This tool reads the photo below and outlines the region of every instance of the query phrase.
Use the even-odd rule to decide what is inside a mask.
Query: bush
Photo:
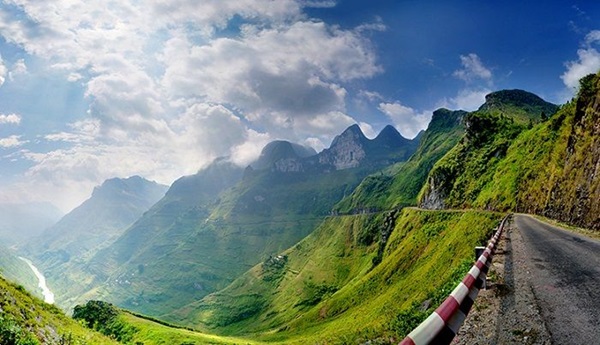
[[[137,329],[123,322],[119,317],[119,310],[112,304],[102,301],[90,300],[84,306],[78,305],[74,307],[73,318],[77,320],[82,320],[87,327],[96,330],[121,342],[129,342],[133,337],[133,333],[137,332]]]

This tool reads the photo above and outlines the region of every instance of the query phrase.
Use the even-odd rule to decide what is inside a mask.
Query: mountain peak
[[[276,162],[287,159],[298,159],[316,155],[316,151],[314,149],[305,147],[301,145],[282,140],[277,140],[269,143],[264,147],[257,161],[250,165],[256,169],[264,169],[271,168]]]
[[[111,198],[116,193],[135,193],[133,194],[142,193],[142,194],[149,193],[163,193],[167,190],[167,186],[161,185],[153,181],[148,180],[139,176],[135,175],[127,178],[111,178],[104,181],[101,185],[94,188],[92,196],[101,197],[107,197]]]
[[[377,136],[373,141],[373,144],[390,148],[395,147],[400,147],[404,143],[408,141],[408,139],[404,138],[397,130],[396,128],[390,125],[386,125]]]
[[[346,143],[351,142],[361,145],[368,140],[362,131],[360,127],[356,124],[349,127],[345,130],[339,135],[335,137],[331,144],[330,149],[332,149],[340,145],[346,145]]]
[[[547,102],[540,97],[530,92],[518,89],[514,89],[512,90],[502,90],[491,93],[485,96],[486,101],[479,109],[479,111],[499,110],[503,112],[509,110],[519,109],[523,112],[530,118],[534,118],[539,117],[542,112],[549,116],[553,114],[559,109],[557,105]]]

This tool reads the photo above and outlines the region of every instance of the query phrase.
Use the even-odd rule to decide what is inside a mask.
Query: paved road
[[[600,241],[594,240],[584,236],[572,233],[539,221],[529,216],[523,215],[515,215],[515,224],[522,236],[529,260],[530,281],[541,312],[554,344],[600,344]]]

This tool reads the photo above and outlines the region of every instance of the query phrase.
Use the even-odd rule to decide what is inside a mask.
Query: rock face
[[[319,163],[322,165],[328,165],[333,166],[335,170],[340,170],[358,167],[361,161],[366,158],[365,144],[368,140],[361,131],[359,125],[353,125],[347,129],[340,135],[334,139],[330,147],[319,154]]]
[[[437,174],[435,175],[431,175],[429,179],[425,190],[419,206],[424,209],[441,210],[445,208],[444,198],[447,197],[447,191],[442,187],[445,177],[441,174]]]
[[[600,75],[583,78],[579,96],[576,102],[574,118],[567,141],[566,151],[564,155],[564,166],[562,170],[562,174],[551,187],[548,202],[544,205],[532,205],[534,210],[548,217],[564,221],[579,226],[600,230]]]

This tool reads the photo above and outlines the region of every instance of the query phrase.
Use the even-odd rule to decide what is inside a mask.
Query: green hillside
[[[501,218],[500,214],[479,212],[427,211],[405,209],[398,213],[330,217],[305,239],[290,249],[268,259],[253,268],[224,289],[169,315],[170,320],[193,327],[212,330],[225,335],[240,335],[268,342],[294,343],[298,344],[319,342],[336,343],[364,341],[381,337],[401,338],[407,330],[402,324],[412,317],[420,319],[426,312],[417,313],[412,306],[428,300],[433,308],[471,265],[473,247],[484,243]]]
[[[415,150],[418,142],[404,138],[391,126],[374,139],[367,139],[358,126],[351,126],[334,140],[331,147],[318,154],[283,141],[276,141],[267,146],[256,164],[245,169],[240,180],[228,180],[230,185],[215,183],[205,171],[176,182],[166,195],[109,247],[99,252],[88,264],[88,271],[96,278],[89,282],[87,292],[77,294],[79,304],[84,301],[81,297],[106,300],[128,309],[155,316],[170,312],[227,286],[237,277],[261,261],[292,246],[310,233],[331,211],[335,203],[351,193],[364,177],[388,165],[408,158]],[[211,193],[205,193],[211,185],[222,186]],[[223,169],[216,177],[228,176]]]
[[[384,210],[409,205],[416,205],[416,198],[433,165],[460,140],[464,133],[463,117],[468,113],[461,111],[452,111],[445,109],[439,109],[434,112],[430,123],[426,131],[422,134],[419,147],[408,161],[396,164],[365,178],[349,197],[344,199],[336,205],[336,210],[341,213],[352,213],[364,210]]]
[[[506,116],[480,111],[472,114],[470,120],[472,124],[463,140],[435,165],[423,190],[420,201],[422,206],[430,208],[475,208],[505,211],[511,210],[538,214],[579,226],[600,230],[600,180],[598,172],[600,156],[600,133],[598,125],[600,118],[600,75],[591,75],[582,79],[578,97],[561,107],[555,115],[531,128]]]
[[[109,344],[117,344],[117,342],[84,327],[69,317],[65,316],[63,312],[54,306],[47,304],[32,296],[21,286],[10,282],[0,276],[0,344],[7,345],[27,345],[90,344],[98,345]]]
[[[18,282],[22,285],[29,291],[33,293],[36,297],[41,298],[43,297],[42,290],[38,286],[38,279],[25,261],[19,259],[18,254],[13,250],[0,245],[0,274],[10,281]]]

